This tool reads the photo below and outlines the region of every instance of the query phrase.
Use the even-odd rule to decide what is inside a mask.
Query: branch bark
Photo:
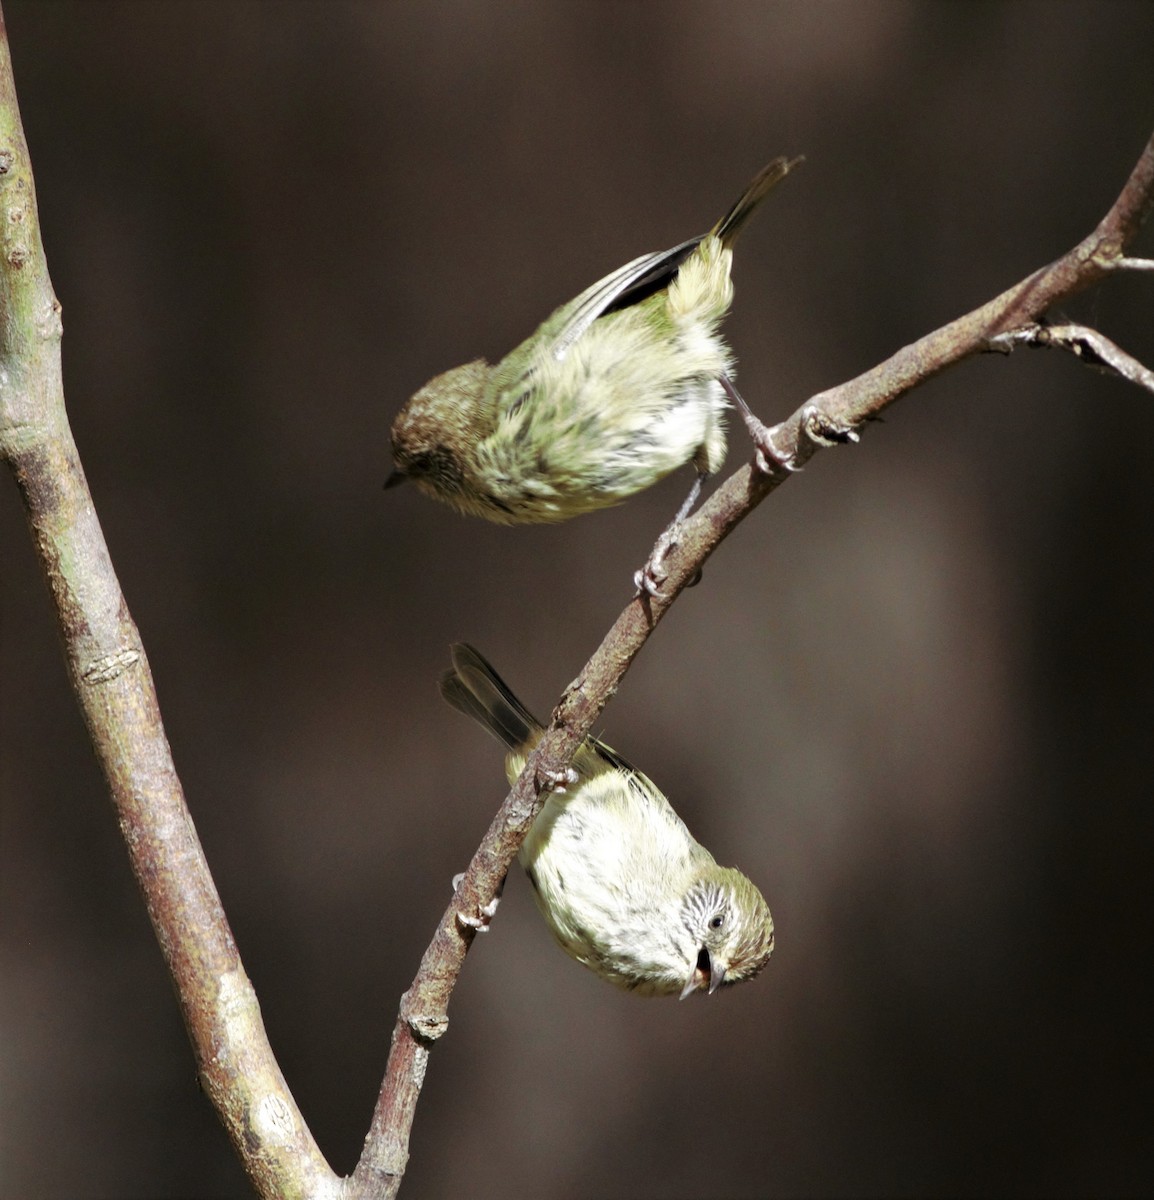
[[[114,804],[134,872],[176,988],[204,1089],[212,1100],[259,1194],[269,1197],[335,1197],[339,1182],[322,1157],[294,1102],[267,1041],[254,990],[245,973],[190,816],[171,757],[144,648],[115,575],[65,413],[61,369],[61,308],[53,291],[40,238],[30,160],[19,115],[3,14],[0,10],[0,452],[15,476],[57,615],[71,681]]]
[[[560,776],[658,622],[722,541],[789,474],[764,475],[747,465],[726,480],[684,529],[679,545],[665,558],[665,593],[632,600],[560,701],[545,736],[491,824],[402,1001],[383,1083],[359,1165],[348,1180],[337,1178],[315,1144],[276,1063],[176,776],[143,646],[117,581],[66,418],[59,356],[62,325],[41,245],[30,164],[16,101],[3,16],[0,10],[0,453],[15,475],[57,614],[70,676],[112,798],[133,868],[174,981],[202,1081],[258,1194],[264,1197],[373,1198],[396,1195],[404,1174],[411,1126],[431,1047],[446,1030],[449,998],[476,930],[467,921],[494,897],[544,799],[548,778]],[[775,429],[775,441],[801,466],[820,448],[857,440],[864,424],[910,389],[967,356],[998,347],[999,336],[1034,325],[1051,306],[1119,269],[1147,269],[1147,261],[1123,256],[1154,200],[1154,138],[1113,206],[1094,233],[1068,253],[984,306],[919,340],[853,381],[815,396]]]

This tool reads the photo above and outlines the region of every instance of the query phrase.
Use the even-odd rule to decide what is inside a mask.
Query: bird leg
[[[727,396],[740,413],[755,445],[755,465],[762,474],[772,474],[779,470],[790,472],[798,470],[792,454],[779,448],[774,439],[774,429],[767,426],[755,416],[726,373],[722,373],[718,379]]]
[[[660,596],[660,584],[667,576],[660,566],[666,554],[677,545],[680,527],[696,503],[708,474],[699,470],[689,494],[670,523],[658,538],[645,565],[634,574],[634,582],[638,595]]]
[[[723,372],[717,378],[728,398],[741,415],[755,445],[755,465],[762,474],[771,474],[780,470],[791,472],[801,469],[794,464],[794,455],[778,447],[774,438],[774,429],[765,425],[752,411],[727,374]],[[696,503],[707,474],[699,471],[690,493],[672,521],[658,539],[646,563],[633,577],[638,595],[659,596],[660,586],[666,576],[661,567],[662,558],[676,545],[679,528]]]

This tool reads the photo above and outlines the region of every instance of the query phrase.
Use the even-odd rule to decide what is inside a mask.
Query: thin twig
[[[456,915],[471,916],[493,899],[546,795],[540,781],[563,772],[651,633],[683,589],[693,581],[718,545],[769,493],[792,475],[786,472],[765,475],[748,464],[727,479],[679,533],[678,545],[661,564],[668,573],[658,597],[638,596],[626,607],[591,659],[557,704],[549,727],[484,837],[401,1003],[384,1081],[363,1153],[353,1177],[355,1196],[359,1183],[387,1184],[386,1196],[395,1196],[405,1168],[409,1133],[432,1043],[446,1031],[448,1000],[475,932]],[[812,398],[773,430],[775,443],[800,466],[820,448],[855,441],[864,425],[905,393],[960,360],[986,350],[997,335],[1039,319],[1047,310],[1113,272],[1154,203],[1154,140],[1152,136],[1114,205],[1093,233],[1067,253],[980,308],[923,337],[862,376]]]
[[[1090,327],[1072,323],[1057,325],[1035,323],[997,335],[989,341],[990,348],[1010,353],[1018,344],[1035,348],[1057,348],[1071,352],[1088,365],[1130,381],[1154,393],[1154,372],[1098,331]]]

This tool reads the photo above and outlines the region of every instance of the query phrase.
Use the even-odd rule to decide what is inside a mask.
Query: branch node
[[[81,677],[86,684],[97,685],[112,681],[140,660],[140,653],[135,649],[128,648],[95,660],[81,672]]]
[[[860,442],[860,435],[853,424],[824,412],[814,404],[804,406],[801,413],[801,428],[810,441],[818,446],[826,448]]]
[[[404,1011],[404,1020],[417,1043],[423,1047],[430,1046],[446,1033],[449,1024],[447,1016],[441,1014],[419,1013],[411,1013]]]
[[[253,1131],[260,1137],[285,1146],[291,1145],[297,1137],[297,1128],[292,1109],[278,1094],[270,1092],[260,1098],[255,1105],[252,1113]]]
[[[63,335],[62,306],[54,295],[49,305],[40,315],[36,322],[36,332],[42,341],[60,341]]]

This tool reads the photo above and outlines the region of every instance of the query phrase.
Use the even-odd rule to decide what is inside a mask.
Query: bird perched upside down
[[[697,842],[655,785],[604,743],[590,737],[572,760],[575,777],[563,791],[553,790],[527,836],[519,856],[534,888],[537,905],[565,951],[602,977],[622,987],[648,995],[706,993],[755,976],[765,967],[774,946],[773,922],[767,904],[754,884],[740,870],[719,866],[711,854]],[[478,722],[507,747],[506,774],[513,783],[544,731],[475,648],[459,643],[452,647],[453,669],[442,678],[441,691],[448,703]]]
[[[698,474],[691,494],[656,546],[639,585],[653,592],[660,580],[660,558],[675,542],[676,527],[696,502],[703,479],[719,470],[725,455],[724,411],[730,398],[738,405],[759,449],[758,462],[766,470],[783,463],[765,426],[752,415],[732,385],[733,357],[718,328],[732,301],[732,243],[760,201],[801,159],[778,158],[762,169],[723,218],[710,231],[663,252],[647,254],[624,265],[554,312],[533,335],[494,366],[480,358],[435,377],[411,398],[394,421],[391,433],[395,470],[386,487],[411,478],[422,491],[462,512],[505,524],[555,522],[621,502],[692,460]]]

